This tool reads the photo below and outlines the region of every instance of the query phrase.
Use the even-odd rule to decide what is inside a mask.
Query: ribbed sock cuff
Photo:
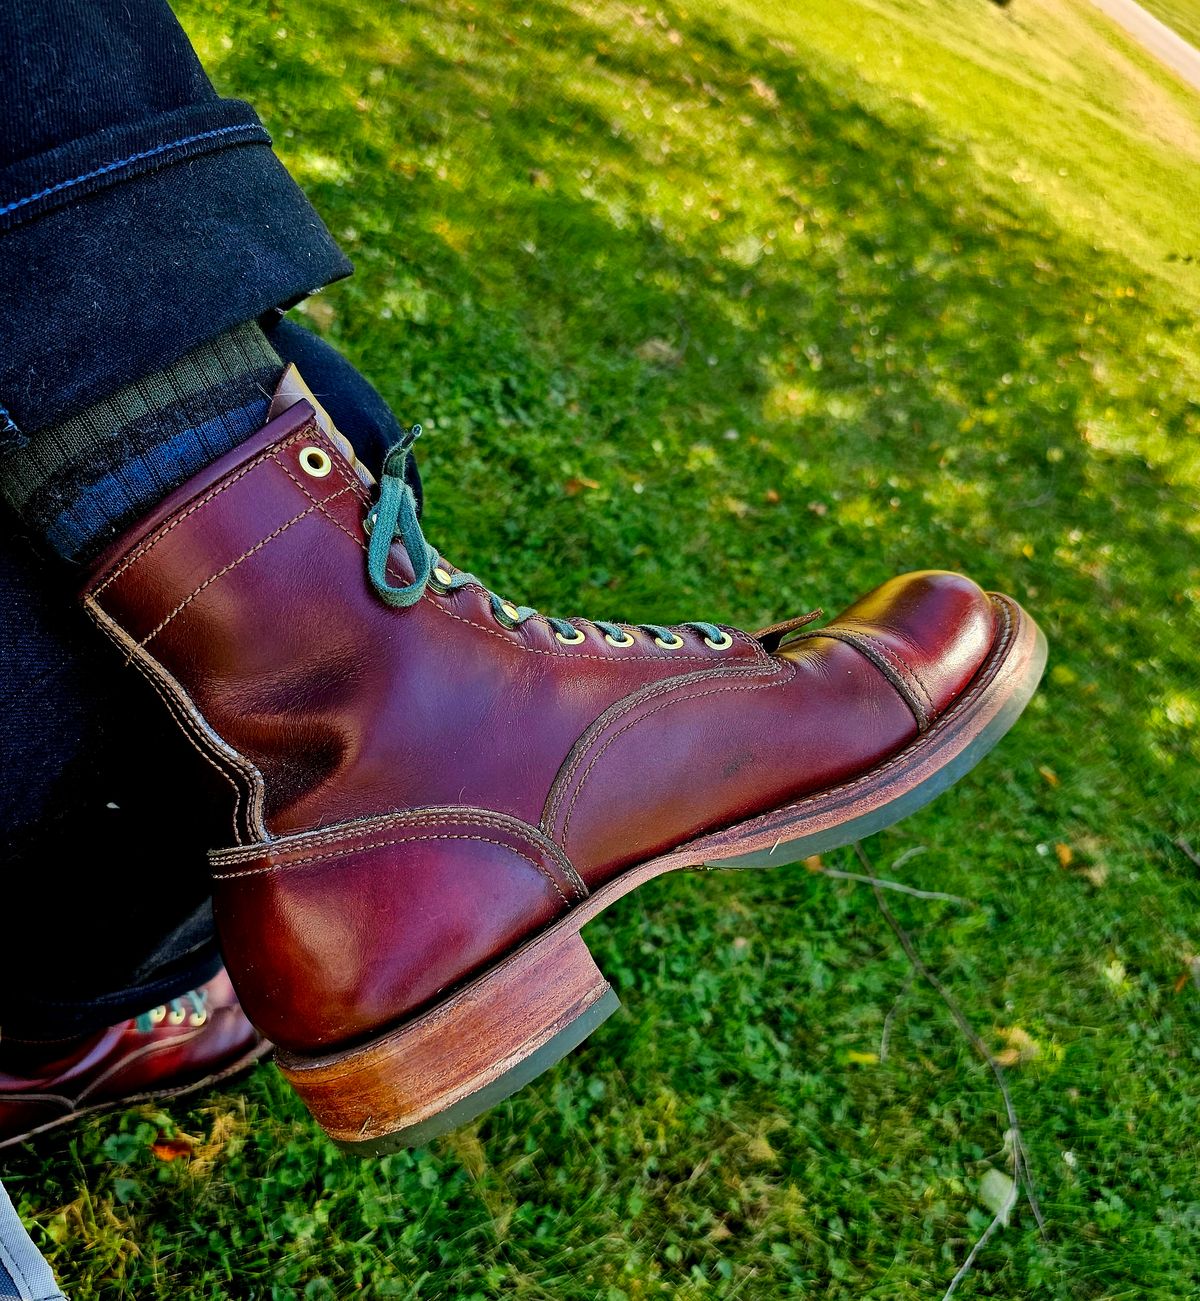
[[[5,455],[0,473],[0,492],[28,530],[69,561],[86,561],[183,482],[244,441],[266,422],[271,392],[283,365],[257,325],[245,324],[186,354],[171,366],[119,390],[59,424],[28,432],[24,445]]]

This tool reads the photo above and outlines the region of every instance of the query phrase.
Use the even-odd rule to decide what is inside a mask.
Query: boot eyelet
[[[439,566],[433,569],[431,579],[431,584],[436,590],[442,594],[447,594],[450,590],[450,585],[452,581],[452,576],[450,572]]]
[[[654,639],[655,644],[661,648],[671,650],[678,649],[684,645],[683,638],[676,634],[672,634],[673,640],[669,641],[657,636]]]
[[[500,607],[501,611],[507,619],[511,620],[514,626],[520,621],[520,613],[518,609],[509,602],[501,602]]]
[[[160,1006],[155,1008],[148,1014],[151,1024],[155,1025],[159,1024],[166,1019],[167,1014],[167,1010],[165,1006]]]
[[[189,1018],[189,1024],[193,1027],[197,1028],[206,1024],[208,1017],[207,1012],[202,1011],[198,1013],[193,1013]]]
[[[167,1018],[169,1024],[175,1026],[181,1025],[186,1019],[186,1014],[180,1009],[171,1011]]]
[[[575,628],[573,637],[565,635],[560,631],[556,630],[555,635],[556,639],[561,643],[565,645],[577,645],[585,640],[585,634],[580,628]]]
[[[323,449],[315,446],[305,446],[299,454],[299,462],[303,471],[311,477],[316,478],[324,478],[331,472],[333,465],[331,458]]]
[[[376,518],[377,509],[373,507],[366,515],[363,520],[363,528],[365,536],[369,538],[372,536]]]
[[[633,636],[626,631],[621,639],[614,638],[611,634],[605,634],[605,641],[611,646],[620,648],[633,645],[635,640]]]
[[[723,640],[719,641],[713,640],[706,636],[704,639],[706,645],[712,649],[717,650],[724,650],[729,648],[733,643],[733,638],[726,632],[722,631],[721,635]]]

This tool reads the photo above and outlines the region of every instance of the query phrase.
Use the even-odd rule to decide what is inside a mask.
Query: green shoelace
[[[164,1020],[169,1020],[172,1025],[180,1025],[189,1015],[184,1006],[185,1000],[191,1004],[191,1022],[193,1026],[201,1026],[207,1019],[207,995],[203,989],[191,990],[180,998],[172,999],[169,1004],[160,1006],[138,1016],[135,1020],[135,1027],[140,1033],[149,1034]]]
[[[414,605],[429,587],[443,595],[473,584],[487,592],[495,620],[511,631],[539,613],[529,606],[518,606],[494,594],[472,574],[447,570],[436,550],[426,540],[420,526],[414,494],[404,475],[405,460],[422,427],[416,424],[389,451],[384,461],[377,503],[368,514],[365,525],[369,535],[368,574],[375,591],[384,602],[399,609]],[[403,586],[393,585],[386,571],[392,542],[402,542],[415,574],[412,582]],[[689,621],[679,625],[701,634],[712,649],[725,649],[733,643],[730,635],[714,624],[701,621]],[[632,626],[652,636],[661,648],[676,649],[684,644],[683,639],[668,626],[642,622]],[[543,615],[564,644],[576,644],[585,640],[585,633],[571,620]],[[624,627],[608,621],[590,620],[614,646],[628,646],[635,640]]]

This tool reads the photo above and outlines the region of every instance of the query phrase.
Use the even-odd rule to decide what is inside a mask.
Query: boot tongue
[[[824,610],[819,608],[803,615],[771,625],[758,631],[754,635],[769,653],[778,650],[790,634],[803,628],[824,615]]]
[[[368,468],[358,459],[354,446],[337,428],[330,416],[305,382],[295,364],[290,364],[284,371],[275,389],[268,414],[268,420],[274,419],[301,401],[307,401],[313,408],[318,425],[348,462],[364,485],[372,491],[376,486],[376,480]]]

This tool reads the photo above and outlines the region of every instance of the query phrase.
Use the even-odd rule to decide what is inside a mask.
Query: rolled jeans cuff
[[[351,273],[351,265],[271,149],[270,137],[249,104],[216,100],[97,133],[0,170],[0,283],[3,287],[3,350],[0,354],[0,408],[0,447],[172,362],[194,347]]]

